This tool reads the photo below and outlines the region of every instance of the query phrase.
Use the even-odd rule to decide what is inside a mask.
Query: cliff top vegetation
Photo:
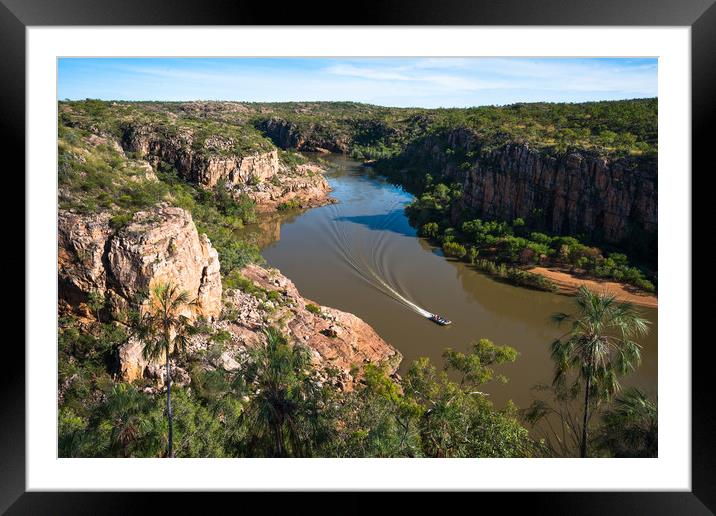
[[[576,103],[521,103],[503,106],[434,109],[385,107],[351,102],[307,102],[251,103],[214,101],[174,102],[105,102],[93,100],[60,102],[60,114],[66,124],[76,124],[85,127],[93,125],[116,133],[123,123],[139,122],[159,127],[166,131],[194,130],[199,136],[197,142],[212,134],[224,134],[236,140],[240,150],[264,147],[268,142],[256,128],[271,119],[277,119],[305,138],[313,137],[345,142],[349,151],[357,151],[365,157],[381,157],[398,152],[415,139],[449,130],[463,128],[475,133],[486,149],[509,143],[525,143],[548,154],[560,154],[576,148],[610,158],[655,156],[658,148],[658,98]]]

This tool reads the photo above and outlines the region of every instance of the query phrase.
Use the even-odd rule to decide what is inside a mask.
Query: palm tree
[[[603,426],[598,440],[602,448],[607,449],[614,457],[657,457],[658,451],[658,415],[656,402],[651,400],[640,390],[633,388],[621,394],[615,399],[614,406],[602,416]]]
[[[266,338],[266,343],[253,349],[251,358],[242,379],[253,393],[251,402],[245,413],[247,427],[254,438],[260,441],[267,439],[270,443],[270,454],[279,457],[302,455],[309,444],[305,438],[308,409],[316,395],[309,373],[310,358],[305,348],[298,344],[291,346],[278,329],[270,327],[264,331]]]
[[[125,457],[140,456],[157,456],[156,451],[161,450],[161,420],[159,414],[155,414],[152,401],[131,385],[119,384],[112,389],[99,413],[104,417],[100,420],[110,423],[111,429],[109,437],[109,450],[113,456]]]
[[[632,372],[640,363],[640,346],[632,339],[647,334],[649,321],[641,317],[638,311],[629,303],[617,302],[613,295],[594,293],[582,285],[578,290],[576,301],[578,312],[574,315],[556,313],[551,317],[556,324],[571,323],[570,330],[552,343],[551,355],[555,365],[554,385],[559,388],[564,388],[570,370],[577,370],[574,388],[578,388],[582,381],[585,383],[580,451],[580,457],[586,457],[587,453],[589,410],[590,401],[595,396],[599,399],[609,399],[619,388],[618,376]]]
[[[173,457],[173,416],[171,402],[171,382],[170,353],[182,353],[186,351],[187,335],[191,328],[189,319],[181,312],[187,307],[196,303],[189,300],[187,292],[181,290],[175,285],[171,283],[158,283],[152,288],[148,309],[142,317],[141,327],[142,339],[144,343],[143,354],[146,359],[156,360],[164,356],[166,369],[165,382],[167,392],[166,409],[168,421],[168,438],[167,457]]]

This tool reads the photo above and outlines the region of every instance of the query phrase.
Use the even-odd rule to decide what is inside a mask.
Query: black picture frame
[[[0,123],[4,130],[3,155],[19,159],[13,170],[24,170],[24,154],[25,122],[25,31],[27,26],[98,25],[415,25],[690,26],[692,41],[692,166],[709,175],[711,115],[716,112],[712,95],[716,90],[716,0],[539,0],[468,0],[361,2],[344,15],[336,2],[296,3],[280,7],[268,2],[205,0],[200,2],[188,0],[161,1],[157,0],[0,0],[0,48],[4,81],[0,81]],[[710,339],[697,339],[704,331],[714,301],[699,301],[697,294],[709,292],[713,279],[692,284],[692,382],[692,492],[480,493],[481,501],[495,499],[506,514],[527,503],[531,512],[558,514],[713,514],[716,510],[716,461],[713,442],[716,435],[715,398],[711,382]],[[0,377],[0,511],[9,514],[125,514],[161,501],[165,510],[185,505],[187,497],[142,493],[51,493],[25,492],[25,357],[17,339],[5,339],[4,368]],[[692,173],[692,235],[699,234],[709,219],[694,208],[704,206],[708,189],[701,184],[706,180]],[[696,253],[692,247],[692,270],[706,270],[707,253]],[[348,494],[341,503],[345,507],[368,508],[366,501],[355,501],[356,494]],[[203,499],[212,496],[211,506],[218,508],[230,495],[204,494]],[[383,509],[405,510],[404,503],[380,502]],[[241,504],[247,509],[256,503],[244,492]],[[26,189],[16,171],[17,189]],[[690,342],[665,343],[689,348]],[[687,171],[673,171],[686,177]]]

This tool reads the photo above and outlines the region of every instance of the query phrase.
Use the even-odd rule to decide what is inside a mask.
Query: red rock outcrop
[[[136,213],[129,225],[115,232],[110,226],[108,214],[82,215],[61,211],[58,218],[58,268],[60,309],[73,309],[88,315],[86,303],[92,291],[105,296],[111,312],[115,312],[135,300],[138,293],[145,292],[157,282],[173,282],[198,301],[187,316],[203,315],[210,318],[218,316],[221,310],[221,282],[218,254],[204,234],[199,236],[190,214],[183,209],[161,205],[153,209]]]
[[[240,272],[262,291],[279,293],[274,300],[264,301],[255,295],[236,290],[229,291],[225,297],[232,316],[218,326],[230,333],[236,346],[243,348],[254,346],[263,340],[262,329],[272,325],[280,327],[293,341],[302,343],[311,350],[314,364],[320,367],[334,367],[339,371],[344,389],[350,389],[361,374],[363,367],[366,363],[385,363],[392,374],[396,371],[403,356],[376,333],[374,329],[357,316],[333,308],[319,306],[302,297],[292,282],[277,270],[264,268],[250,264]]]

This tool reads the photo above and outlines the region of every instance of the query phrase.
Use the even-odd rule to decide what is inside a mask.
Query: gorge
[[[178,387],[206,392],[206,375],[230,376],[245,367],[252,349],[265,345],[268,327],[280,328],[290,340],[307,348],[320,385],[327,382],[341,392],[359,391],[374,382],[375,366],[401,391],[403,378],[424,355],[441,368],[445,347],[467,353],[471,343],[483,339],[514,347],[520,355],[515,364],[496,362],[494,370],[511,378],[507,386],[493,381],[483,389],[499,415],[516,422],[509,400],[524,408],[532,401],[531,387],[551,380],[548,343],[560,333],[549,322],[550,313],[571,310],[572,297],[513,286],[480,273],[467,260],[445,260],[445,243],[468,241],[463,224],[479,217],[487,221],[521,222],[525,229],[506,233],[478,253],[492,260],[503,260],[501,245],[523,239],[510,265],[521,270],[540,266],[581,267],[580,257],[599,268],[623,251],[636,258],[650,280],[656,281],[657,187],[654,133],[655,99],[568,106],[533,105],[471,110],[399,109],[349,103],[258,104],[197,102],[187,103],[60,102],[59,133],[58,291],[62,333],[92,334],[95,323],[128,329],[127,311],[145,311],[147,291],[160,282],[175,282],[196,301],[183,314],[201,330],[189,339],[188,356],[172,359]],[[61,352],[60,400],[75,412],[79,394],[89,388],[100,401],[109,385],[131,383],[150,396],[162,392],[161,365],[143,356],[141,342],[129,333],[94,361],[101,372],[86,381],[76,365],[87,359],[74,344]],[[653,330],[643,341],[643,366],[624,383],[655,392],[657,363],[657,310],[644,308]],[[423,227],[405,214],[409,203],[417,204],[442,233],[431,240],[418,238]],[[586,126],[606,123],[609,116],[629,126],[614,137]],[[422,318],[423,311],[440,313],[455,321],[451,327],[441,328]],[[623,259],[608,274],[638,269]],[[451,194],[442,201],[432,194],[441,184]],[[541,247],[532,246],[540,232],[547,233]],[[654,285],[637,271],[637,285]],[[613,113],[616,108],[629,114],[621,118]],[[525,123],[505,127],[517,118]]]

